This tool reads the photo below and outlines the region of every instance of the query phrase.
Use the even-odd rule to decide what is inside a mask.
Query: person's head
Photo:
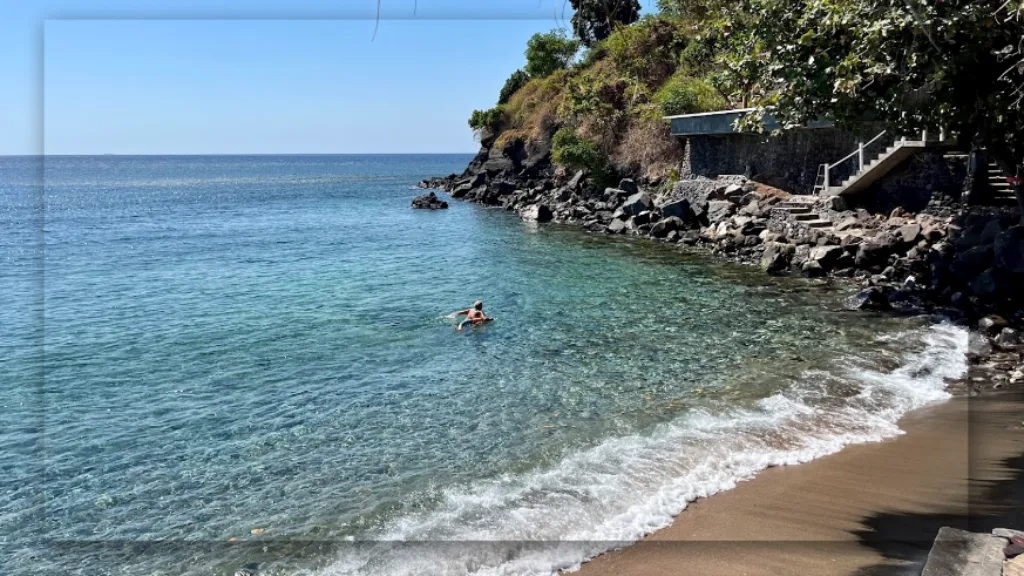
[[[483,306],[483,302],[478,300],[479,301],[475,301],[473,305],[474,309],[478,310],[482,310]]]

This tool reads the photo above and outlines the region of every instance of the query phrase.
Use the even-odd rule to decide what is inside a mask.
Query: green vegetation
[[[554,30],[550,32],[534,34],[528,41],[525,53],[526,59],[525,71],[531,78],[544,78],[559,70],[568,68],[579,49],[579,43],[575,40],[568,38],[562,30]]]
[[[571,22],[575,34],[585,46],[592,46],[610,36],[618,27],[631,24],[639,18],[640,6],[638,0],[569,0],[574,12]]]
[[[513,74],[502,91],[500,108],[475,112],[470,123],[475,129],[493,131],[501,142],[519,138],[529,147],[552,146],[556,164],[593,170],[645,171],[650,175],[668,176],[680,152],[661,116],[754,105],[789,127],[827,116],[842,126],[853,126],[868,118],[888,123],[896,133],[944,129],[965,143],[985,146],[1007,174],[1024,183],[1024,5],[1024,0],[841,0],[658,0],[659,14],[640,19],[637,0],[569,0],[576,12],[572,20],[575,40],[558,31],[531,37],[523,73]],[[580,44],[587,48],[581,59],[575,61]]]
[[[514,94],[529,82],[530,78],[529,74],[522,69],[518,69],[508,78],[499,93],[498,104],[501,105],[507,103],[512,96]]]
[[[646,171],[651,176],[663,175],[673,167],[680,146],[669,136],[667,124],[659,118],[665,110],[708,110],[729,105],[703,78],[713,67],[713,45],[705,40],[698,41],[694,32],[683,25],[684,20],[650,16],[636,21],[636,14],[617,21],[612,14],[612,23],[605,26],[588,25],[589,32],[604,38],[589,45],[582,59],[574,64],[581,42],[557,31],[532,36],[525,51],[526,65],[510,77],[498,98],[500,108],[475,112],[469,123],[476,130],[496,135],[497,146],[521,140],[531,152],[551,146],[555,164],[572,169],[586,168],[595,177],[605,178],[617,171]],[[556,133],[561,134],[557,147],[553,141]],[[630,3],[619,3],[619,10]]]
[[[581,137],[570,129],[562,128],[555,133],[552,142],[552,158],[556,163],[571,169],[581,169],[585,171],[598,181],[604,180],[608,173],[608,159],[596,144]]]
[[[631,26],[618,28],[604,43],[607,53],[619,71],[629,77],[648,86],[656,86],[673,74],[678,66],[681,52],[689,44],[683,30],[673,21],[648,16]]]
[[[727,103],[709,82],[681,74],[672,78],[655,94],[654,99],[658,106],[661,114],[667,116],[711,111],[723,109]]]
[[[736,89],[747,89],[754,103],[790,126],[818,117],[831,117],[841,125],[853,126],[868,116],[886,122],[898,133],[911,133],[926,129],[958,134],[962,143],[984,145],[1006,174],[1024,177],[1024,0],[948,0],[932,2],[877,0],[809,0],[795,4],[786,0],[741,0],[711,11],[707,18],[725,45],[719,56],[725,83]],[[1018,179],[1018,197],[1024,209],[1024,193]]]
[[[497,106],[486,110],[474,110],[471,115],[468,124],[474,131],[494,133],[500,130],[503,114],[502,106]]]

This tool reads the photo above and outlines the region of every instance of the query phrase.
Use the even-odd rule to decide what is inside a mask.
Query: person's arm
[[[461,315],[467,315],[470,311],[472,309],[467,309],[463,310],[460,310],[449,314],[448,317],[453,318],[454,318]]]
[[[472,321],[468,318],[467,318],[463,320],[458,324],[457,331],[462,331],[464,325],[471,322]]]

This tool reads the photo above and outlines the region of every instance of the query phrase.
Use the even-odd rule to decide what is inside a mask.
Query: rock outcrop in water
[[[448,203],[439,199],[433,191],[432,191],[427,194],[415,197],[412,201],[412,208],[435,210],[448,208]]]
[[[1022,364],[1021,349],[1015,334],[1024,329],[1024,229],[1015,208],[970,208],[938,201],[919,213],[908,213],[898,208],[889,214],[872,214],[862,209],[849,209],[844,199],[793,195],[740,176],[686,179],[673,184],[622,179],[616,186],[598,186],[582,172],[559,173],[548,159],[511,154],[486,145],[463,174],[422,181],[421,187],[446,189],[453,197],[517,212],[527,221],[574,224],[594,233],[635,236],[707,250],[716,255],[762,267],[769,274],[797,274],[809,277],[847,279],[864,287],[851,303],[853,309],[907,313],[940,312],[972,325],[989,314],[1005,318],[1011,333],[980,331],[990,342],[991,354],[1002,355],[1008,366]]]

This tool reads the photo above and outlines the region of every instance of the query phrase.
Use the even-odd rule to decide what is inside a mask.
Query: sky
[[[524,63],[525,42],[532,34],[567,25],[572,12],[565,0],[382,0],[382,16],[374,37],[376,0],[246,0],[94,0],[48,1],[0,0],[0,78],[0,155],[53,154],[414,153],[475,152],[478,147],[465,121],[473,109],[492,107],[507,76]]]

